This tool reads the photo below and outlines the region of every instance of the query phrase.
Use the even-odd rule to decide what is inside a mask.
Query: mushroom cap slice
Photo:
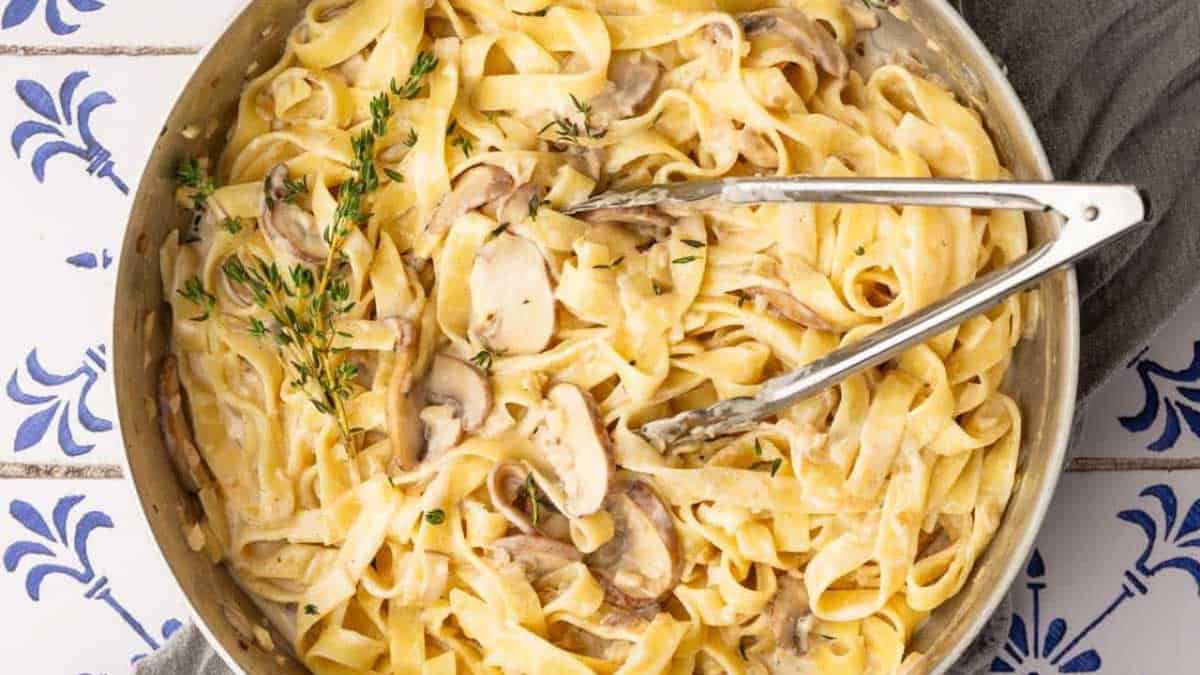
[[[264,186],[264,193],[260,208],[260,225],[273,247],[307,263],[315,264],[324,262],[328,253],[328,245],[312,214],[300,207],[286,201],[287,192],[285,184],[290,174],[285,164],[278,164],[268,172]]]
[[[545,349],[554,335],[557,320],[554,290],[545,261],[535,244],[525,238],[509,234],[501,234],[482,246],[478,252],[469,279],[471,298],[470,333],[493,353],[512,355],[535,354]]]
[[[537,531],[529,515],[517,504],[528,498],[525,492],[530,473],[523,465],[515,461],[506,460],[496,463],[489,473],[487,480],[488,491],[493,505],[511,524],[525,534],[532,535]]]
[[[565,496],[564,509],[568,515],[578,517],[587,516],[600,510],[608,492],[611,476],[615,469],[611,443],[591,396],[579,387],[569,383],[557,383],[547,393],[547,409],[545,418],[534,434],[534,439],[544,457],[553,467],[563,486]]]
[[[779,648],[798,656],[806,653],[808,648],[808,633],[812,626],[812,620],[807,591],[802,581],[787,575],[777,575],[778,583],[776,592],[765,611],[769,626]]]
[[[509,195],[516,187],[514,178],[502,168],[488,164],[479,164],[466,170],[455,179],[452,189],[435,208],[426,229],[433,234],[443,234],[459,217],[492,201]]]
[[[460,419],[464,431],[471,432],[480,427],[492,409],[493,401],[491,387],[487,376],[478,368],[468,363],[445,354],[439,354],[434,357],[426,383],[426,393],[429,401],[451,407]]]
[[[433,405],[422,409],[419,416],[423,426],[425,445],[425,460],[434,460],[442,456],[461,441],[464,429],[462,419],[450,405]]]
[[[786,291],[762,286],[756,286],[743,289],[744,294],[752,298],[763,297],[771,309],[786,319],[809,328],[832,332],[836,332],[837,328],[805,304]]]
[[[520,566],[528,578],[535,579],[571,563],[582,560],[581,554],[572,545],[544,537],[533,535],[514,535],[497,540],[491,544],[493,549],[505,552]]]
[[[185,488],[194,493],[213,484],[214,479],[193,441],[192,432],[184,411],[183,394],[178,372],[178,360],[172,353],[164,358],[159,374],[157,397],[159,424],[165,447]]]
[[[675,224],[675,219],[655,208],[648,207],[624,207],[604,208],[588,211],[578,216],[584,221],[594,224],[615,224],[630,228],[642,234],[658,239],[664,239],[669,236],[671,227]]]
[[[620,607],[640,608],[657,603],[678,584],[681,572],[678,539],[669,510],[649,485],[640,480],[626,480],[605,500],[604,507],[614,520],[614,535],[610,541],[587,557],[586,563],[604,583],[607,601]]]
[[[600,94],[591,101],[592,110],[599,116],[611,119],[621,119],[630,117],[637,113],[647,101],[657,85],[662,71],[659,64],[647,58],[640,52],[617,52],[609,64],[608,78],[611,84]]]
[[[419,461],[424,448],[424,433],[420,413],[422,406],[422,396],[416,389],[417,348],[418,342],[415,325],[410,321],[392,318],[388,320],[397,330],[392,369],[385,398],[385,414],[392,451],[392,461],[395,467],[407,471],[413,469]]]
[[[849,70],[849,61],[834,35],[799,10],[783,8],[770,8],[739,15],[737,19],[747,38],[774,33],[793,42],[797,48],[811,56],[814,62],[832,76],[839,78],[845,77]]]

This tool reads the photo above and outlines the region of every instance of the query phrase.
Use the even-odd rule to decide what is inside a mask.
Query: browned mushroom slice
[[[548,393],[546,417],[535,433],[534,439],[545,459],[553,466],[565,492],[564,510],[569,516],[581,517],[597,512],[603,504],[608,491],[611,475],[615,469],[611,443],[591,396],[574,384],[560,383],[553,386]]]
[[[603,185],[605,178],[605,149],[600,147],[594,147],[572,144],[564,153],[568,164],[581,173],[593,179],[598,186]]]
[[[528,484],[530,474],[524,466],[514,461],[502,461],[494,465],[488,476],[487,482],[488,492],[494,507],[514,526],[525,534],[534,534],[536,529],[527,510],[529,501]]]
[[[555,333],[556,315],[554,291],[545,261],[535,244],[525,238],[503,233],[480,247],[469,278],[471,298],[470,333],[493,353],[512,355],[535,354],[546,348]]]
[[[390,443],[392,447],[392,461],[394,466],[404,470],[412,470],[420,459],[424,444],[424,433],[420,415],[423,402],[417,387],[416,361],[418,340],[413,322],[399,319],[389,319],[397,331],[392,370],[386,395],[385,411]]]
[[[159,375],[157,398],[160,429],[166,450],[181,480],[188,491],[197,492],[202,488],[211,486],[214,480],[193,440],[192,432],[184,411],[183,395],[178,372],[178,363],[175,355],[169,355],[164,358]]]
[[[806,588],[800,580],[786,575],[779,575],[777,590],[765,612],[770,629],[775,638],[778,647],[800,657],[808,651],[808,634],[812,627],[813,620],[809,605]]]
[[[754,298],[760,296],[764,298],[770,308],[780,316],[786,319],[807,327],[820,330],[834,332],[837,328],[806,305],[786,291],[766,287],[759,286],[742,289],[748,297]]]
[[[314,264],[324,262],[328,251],[328,246],[312,214],[300,207],[287,201],[288,193],[286,185],[289,175],[287,166],[280,164],[271,169],[266,178],[263,197],[260,207],[260,224],[272,246],[300,260]]]
[[[772,8],[743,14],[737,17],[746,37],[751,38],[774,33],[792,42],[802,51],[810,55],[815,63],[832,76],[840,78],[847,75],[849,68],[848,60],[833,34],[798,9]]]
[[[431,402],[452,407],[462,422],[463,429],[468,432],[478,429],[491,411],[493,402],[490,384],[486,375],[478,368],[459,359],[443,354],[438,354],[433,361],[426,385],[426,393]]]
[[[675,219],[652,207],[623,207],[621,208],[603,208],[585,212],[579,217],[587,222],[594,224],[614,224],[623,226],[655,239],[663,239],[669,236],[671,227],[675,224]]]
[[[604,507],[614,521],[614,535],[610,541],[587,557],[586,562],[605,585],[607,601],[620,607],[639,608],[655,604],[668,594],[678,583],[680,574],[678,538],[669,511],[659,497],[646,483],[639,480],[626,480],[605,500]]]
[[[642,52],[618,52],[610,62],[608,76],[611,84],[590,102],[592,112],[599,116],[614,119],[628,118],[639,112],[649,98],[657,84],[661,73],[659,64],[649,59]]]
[[[619,664],[626,661],[634,645],[631,642],[604,638],[575,625],[563,622],[558,644],[564,648],[574,653]]]
[[[532,535],[515,535],[500,539],[492,543],[493,549],[504,552],[521,567],[526,576],[531,579],[536,579],[573,562],[579,562],[583,556],[572,546],[549,538]]]
[[[502,168],[487,164],[479,164],[465,171],[455,179],[452,190],[442,200],[435,209],[427,226],[429,233],[442,234],[461,216],[490,202],[508,196],[516,187],[512,176]]]
[[[519,187],[506,197],[500,200],[497,206],[495,219],[502,224],[509,224],[520,223],[530,216],[531,212],[535,211],[531,204],[540,207],[542,200],[542,189],[534,183],[527,183]]]

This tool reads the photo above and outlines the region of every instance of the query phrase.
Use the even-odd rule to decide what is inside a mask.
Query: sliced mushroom
[[[455,179],[452,190],[442,200],[435,209],[427,226],[429,232],[435,234],[445,233],[459,217],[492,201],[509,195],[516,188],[514,178],[502,168],[487,164],[479,164],[465,171]]]
[[[834,332],[837,328],[791,294],[783,290],[760,286],[743,289],[744,293],[750,298],[762,297],[773,311],[783,318],[807,327],[820,330]]]
[[[569,516],[582,517],[599,511],[607,495],[611,476],[615,468],[611,443],[591,396],[577,386],[569,383],[560,383],[553,386],[547,394],[547,409],[545,419],[535,432],[534,439],[546,460],[553,466],[565,492],[564,509]]]
[[[826,29],[799,10],[780,8],[771,8],[739,15],[738,20],[747,39],[773,33],[793,42],[797,48],[811,56],[814,62],[826,72],[837,78],[845,77],[849,69],[848,59],[833,35]]]
[[[531,212],[531,203],[535,203],[540,206],[542,199],[542,189],[534,183],[525,183],[508,195],[497,202],[495,217],[497,221],[503,224],[512,224],[519,223],[528,218]]]
[[[658,239],[663,239],[669,236],[671,227],[675,224],[675,219],[653,207],[623,207],[619,208],[603,208],[585,212],[580,217],[587,222],[594,224],[617,224],[634,230],[644,235]]]
[[[407,471],[413,469],[420,460],[424,447],[424,433],[420,413],[423,403],[423,397],[417,388],[417,329],[411,321],[393,318],[388,320],[397,330],[392,370],[386,395],[385,410],[394,467]]]
[[[260,226],[274,247],[300,260],[314,264],[324,262],[328,251],[328,246],[312,214],[300,207],[287,201],[287,190],[285,183],[290,176],[286,165],[278,164],[268,173],[264,186],[264,193],[260,208]]]
[[[603,184],[605,177],[605,150],[601,147],[595,147],[573,144],[565,151],[567,163],[581,173],[593,179],[599,187]]]
[[[661,73],[660,65],[646,57],[642,52],[620,52],[610,61],[608,74],[610,85],[590,102],[592,112],[602,121],[627,118],[639,112],[649,98],[657,84]]]
[[[764,168],[776,168],[779,163],[779,154],[775,147],[760,133],[748,128],[744,128],[737,132],[736,141],[738,151],[747,161],[756,166]]]
[[[627,479],[605,500],[604,507],[614,521],[614,535],[610,541],[587,557],[587,564],[604,584],[608,602],[621,607],[642,608],[657,603],[677,585],[681,574],[678,539],[669,511],[657,494],[644,481]]]
[[[166,450],[185,488],[193,493],[213,484],[214,479],[193,441],[192,432],[184,411],[183,395],[178,372],[178,362],[175,356],[170,354],[164,358],[159,375],[157,398],[160,429]]]
[[[443,354],[439,354],[434,358],[425,389],[431,402],[452,407],[461,420],[463,429],[468,432],[478,429],[491,411],[493,401],[491,388],[487,376],[478,368],[459,359]]]
[[[423,428],[423,432],[425,444],[424,460],[434,460],[442,456],[461,441],[464,430],[462,418],[457,414],[453,407],[446,405],[436,405],[423,408],[419,415]]]
[[[546,348],[554,334],[557,322],[554,291],[544,258],[535,244],[525,238],[503,233],[480,247],[469,278],[471,296],[470,333],[493,353],[512,355],[535,354]]]
[[[765,612],[771,631],[775,638],[777,646],[798,656],[805,654],[808,650],[808,633],[812,629],[813,617],[810,610],[807,592],[803,582],[791,576],[779,575],[777,589]]]
[[[560,646],[574,653],[614,663],[625,663],[634,645],[627,641],[603,638],[583,628],[564,622],[561,634],[558,641]]]
[[[514,461],[501,461],[494,465],[487,478],[487,487],[493,506],[514,526],[525,534],[533,534],[537,531],[526,510],[529,498],[527,489],[530,473],[523,465]]]
[[[225,273],[220,274],[221,284],[226,296],[235,304],[241,307],[248,307],[256,303],[256,299],[254,293],[247,284],[240,283],[233,281],[230,275]],[[240,259],[235,252],[226,257],[222,265],[223,271],[226,265],[232,262],[236,263]]]
[[[572,546],[549,538],[532,535],[516,535],[500,539],[492,543],[493,549],[504,552],[521,567],[526,576],[531,579],[536,579],[573,562],[582,560],[581,554]]]

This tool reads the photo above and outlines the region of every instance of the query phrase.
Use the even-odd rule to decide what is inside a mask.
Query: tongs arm
[[[1057,239],[1036,247],[1004,269],[997,270],[975,280],[941,300],[883,327],[860,341],[841,348],[794,371],[767,381],[756,396],[730,399],[706,408],[647,423],[639,432],[659,448],[676,443],[706,440],[751,429],[758,421],[815,394],[853,374],[883,362],[1019,292],[1143,222],[1147,208],[1144,198],[1134,186],[1060,183],[973,183],[961,181],[917,181],[905,179],[834,180],[754,179],[758,184],[749,186],[739,179],[737,188],[722,189],[722,198],[732,202],[789,201],[841,202],[1056,211],[1068,220]]]

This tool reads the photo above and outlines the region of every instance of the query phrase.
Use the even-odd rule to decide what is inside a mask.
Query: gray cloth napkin
[[[1077,267],[1083,303],[1080,396],[1082,401],[1155,332],[1200,285],[1200,227],[1189,227],[1188,218],[1200,212],[1200,30],[1200,0],[958,0],[955,4],[1008,71],[1008,75],[1029,112],[1046,147],[1055,175],[1061,179],[1136,183],[1151,193],[1153,226],[1127,236]],[[163,649],[139,663],[135,671],[142,675],[225,675],[229,672],[193,626],[179,631]],[[1007,601],[949,675],[974,675],[986,671],[1009,626],[1011,610]]]

